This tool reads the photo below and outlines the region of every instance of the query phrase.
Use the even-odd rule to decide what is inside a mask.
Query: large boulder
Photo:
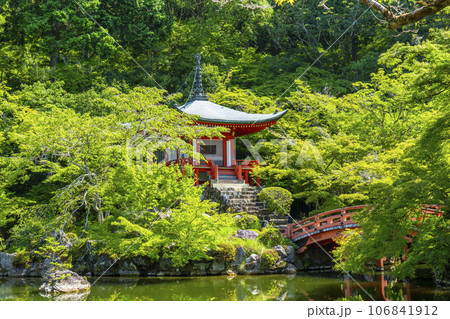
[[[278,254],[281,260],[286,261],[287,259],[287,254],[283,247],[280,245],[275,246],[274,248]]]
[[[292,264],[288,263],[286,267],[283,271],[284,273],[289,274],[293,274],[297,273],[297,268]]]
[[[244,268],[248,273],[253,273],[259,271],[260,261],[261,263],[261,257],[256,254],[252,254],[246,259],[245,263]]]
[[[60,270],[49,273],[46,277],[44,283],[40,286],[39,290],[45,293],[51,294],[79,292],[89,290],[91,286],[89,282],[85,279],[74,272],[67,270]]]
[[[148,276],[156,276],[156,275],[159,271],[159,264],[153,261],[147,257],[141,256],[136,256],[131,259],[134,265],[141,275]]]
[[[52,260],[49,258],[45,258],[44,260],[37,262],[32,263],[30,268],[28,270],[28,276],[33,277],[45,277],[53,268],[52,264]]]
[[[0,276],[6,275],[13,270],[14,266],[13,265],[15,254],[11,254],[3,252],[1,252],[0,255]]]
[[[246,258],[246,254],[245,250],[241,247],[238,247],[237,249],[236,247],[235,258],[233,265],[237,268],[244,262]]]
[[[118,274],[121,276],[139,276],[140,274],[139,270],[137,268],[131,260],[120,260],[118,263],[119,266],[118,270]]]
[[[193,276],[203,276],[207,275],[207,271],[210,265],[210,263],[199,262],[195,262],[194,264],[193,262],[192,269],[190,275]]]
[[[289,263],[294,263],[295,261],[295,250],[294,246],[288,246],[286,251],[287,257],[286,262]]]
[[[218,261],[214,261],[211,266],[210,271],[211,274],[215,275],[223,273],[225,269],[225,264],[222,262]]]
[[[254,240],[257,238],[258,234],[257,232],[250,230],[238,230],[234,236],[234,237],[243,239],[247,239]]]

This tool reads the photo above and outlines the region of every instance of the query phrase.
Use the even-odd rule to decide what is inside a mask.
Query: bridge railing
[[[353,214],[363,209],[367,208],[367,205],[362,205],[358,206],[354,206],[337,209],[321,213],[302,220],[300,222],[288,225],[286,233],[286,237],[294,241],[300,239],[307,237],[310,235],[319,233],[325,230],[329,230],[348,227],[356,227],[358,226],[353,219]],[[443,206],[437,205],[424,205],[422,209],[423,216],[431,215],[442,216],[443,212],[442,211]],[[413,221],[416,221],[416,218],[412,218]],[[423,217],[418,218],[423,220]]]
[[[300,238],[308,237],[308,234],[318,233],[326,229],[349,226],[355,224],[352,217],[355,212],[366,208],[368,205],[361,205],[359,206],[355,206],[342,208],[329,211],[318,214],[305,219],[297,223],[289,224],[286,234],[287,234],[288,238],[294,241]]]

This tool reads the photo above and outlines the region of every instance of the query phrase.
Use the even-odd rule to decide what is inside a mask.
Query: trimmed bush
[[[258,230],[261,228],[259,220],[256,216],[248,214],[249,213],[240,213],[238,214],[242,217],[237,219],[236,220],[235,222],[239,229],[254,229]]]
[[[266,207],[273,213],[280,215],[287,215],[293,202],[293,197],[291,192],[283,188],[279,187],[269,187],[262,190],[258,195],[259,201],[266,201]]]

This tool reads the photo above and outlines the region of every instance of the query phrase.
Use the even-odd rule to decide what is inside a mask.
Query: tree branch
[[[377,1],[373,0],[359,0],[360,2],[365,4],[382,14],[382,15],[388,24],[388,28],[392,30],[396,29],[402,26],[414,23],[428,16],[436,13],[444,9],[445,7],[450,6],[450,0],[436,0],[432,3],[424,6],[411,12],[405,13],[400,15],[396,15],[389,9]]]

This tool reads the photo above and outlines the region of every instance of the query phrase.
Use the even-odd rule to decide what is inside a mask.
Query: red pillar
[[[231,155],[230,157],[232,162],[233,162],[233,158],[236,162],[235,147],[235,139],[230,139],[230,151]]]
[[[381,269],[384,268],[384,262],[386,259],[386,257],[383,257],[383,258],[377,261],[376,263],[376,267]]]
[[[223,166],[226,167],[228,165],[227,160],[227,139],[224,139],[223,142]]]

